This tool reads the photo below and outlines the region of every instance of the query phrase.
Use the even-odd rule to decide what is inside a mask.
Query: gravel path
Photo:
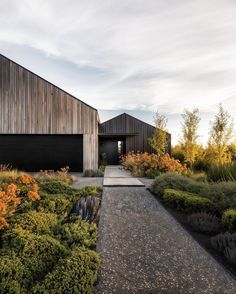
[[[112,188],[108,187],[104,188],[101,215],[99,229],[99,239],[97,248],[102,260],[100,272],[97,286],[95,290],[95,294],[128,293],[140,293],[155,294],[161,293],[172,294],[184,293],[204,294],[202,293],[213,294],[236,293],[236,281],[195,241],[159,203],[145,188],[139,187],[126,188],[128,187]]]

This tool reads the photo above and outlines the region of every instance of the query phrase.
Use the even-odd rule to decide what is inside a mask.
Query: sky
[[[199,130],[199,139],[204,145],[207,141],[211,119],[213,121],[219,102],[235,117],[236,111],[236,0],[230,0],[118,0],[95,0],[91,1],[73,0],[0,0],[0,53],[12,59],[99,110],[101,122],[115,115],[126,112],[152,124],[154,111],[158,110],[168,118],[168,130],[172,135],[172,143],[176,144],[181,136],[181,113],[185,109],[199,108],[201,119]]]

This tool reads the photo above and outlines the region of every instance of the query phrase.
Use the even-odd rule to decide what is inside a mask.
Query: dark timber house
[[[68,165],[72,171],[98,170],[99,154],[106,153],[108,164],[117,164],[119,155],[124,154],[130,151],[151,152],[147,139],[152,135],[154,127],[143,122],[127,114],[123,114],[100,125],[97,110],[25,68],[0,54],[0,164],[9,164],[14,167],[28,171],[38,171],[42,169],[57,169]],[[170,149],[170,135],[167,134],[169,142]]]

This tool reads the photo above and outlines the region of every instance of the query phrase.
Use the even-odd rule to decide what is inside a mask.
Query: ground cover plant
[[[100,204],[101,187],[96,186],[73,189],[68,183],[64,176],[35,178],[25,173],[4,174],[0,174],[0,217],[1,222],[0,237],[0,293],[92,293],[93,285],[96,280],[99,263],[99,258],[95,250],[97,238],[97,226],[94,222],[83,220],[74,209],[76,203],[83,197],[91,197],[98,198]]]
[[[165,206],[169,207],[176,217],[180,219],[187,228],[190,226],[192,231],[198,232],[197,238],[203,238],[198,234],[204,234],[208,238],[207,244],[219,252],[232,264],[236,267],[236,181],[223,181],[217,182],[199,181],[191,177],[182,175],[175,173],[164,173],[155,178],[151,187],[152,193],[156,195]]]

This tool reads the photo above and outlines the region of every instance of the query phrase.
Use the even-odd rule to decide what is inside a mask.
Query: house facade
[[[126,114],[122,115],[100,125],[98,111],[92,107],[44,79],[4,56],[0,54],[0,164],[9,164],[13,167],[28,171],[38,171],[42,169],[58,169],[64,166],[69,166],[72,171],[97,170],[100,154],[106,151],[110,164],[116,164],[118,156],[121,152],[125,153],[129,151],[144,151],[151,152],[147,139],[152,133],[155,128]],[[168,133],[170,143],[170,137]]]

